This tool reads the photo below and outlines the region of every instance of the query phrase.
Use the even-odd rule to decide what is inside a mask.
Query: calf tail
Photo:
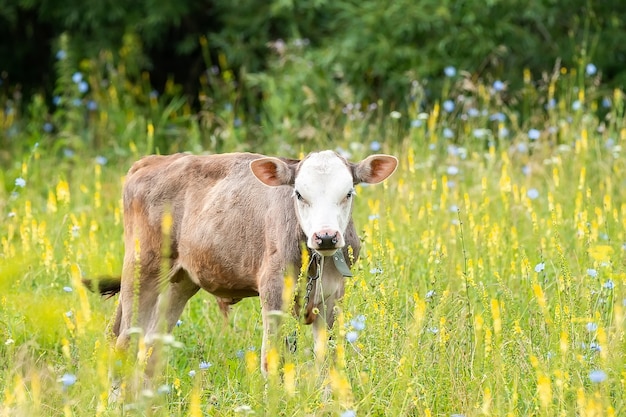
[[[100,294],[109,298],[120,292],[121,286],[121,278],[117,277],[104,276],[93,280],[89,279],[83,279],[82,281],[85,286],[92,291]]]

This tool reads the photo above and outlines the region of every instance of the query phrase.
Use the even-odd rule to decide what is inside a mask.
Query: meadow
[[[1,155],[0,192],[0,416],[386,416],[626,416],[626,270],[626,197],[624,99],[621,90],[603,92],[592,67],[577,69],[561,69],[540,85],[529,82],[517,96],[507,98],[506,84],[497,80],[467,85],[470,80],[449,70],[442,101],[424,111],[417,102],[405,112],[383,110],[384,105],[349,103],[318,106],[320,125],[305,139],[295,133],[294,121],[282,119],[282,129],[261,133],[265,139],[250,143],[248,129],[229,101],[197,118],[182,101],[150,92],[145,83],[129,84],[119,67],[103,84],[99,68],[61,69],[59,102],[51,120],[44,101],[35,99],[24,115],[6,108],[0,122],[12,145]],[[137,157],[162,150],[166,149],[198,152],[252,151],[296,157],[314,149],[331,148],[355,160],[380,151],[399,157],[399,170],[382,185],[358,188],[353,216],[363,241],[362,254],[347,285],[331,340],[315,353],[310,330],[290,314],[284,316],[281,335],[298,334],[298,351],[273,351],[267,380],[259,371],[261,320],[258,298],[246,299],[234,307],[225,321],[211,295],[201,292],[190,301],[171,337],[162,336],[159,377],[148,386],[143,375],[146,360],[153,352],[138,333],[127,356],[113,351],[109,331],[118,298],[102,299],[81,285],[81,278],[120,274],[123,253],[121,191],[125,172]],[[120,401],[110,404],[108,397],[114,375],[124,375]]]

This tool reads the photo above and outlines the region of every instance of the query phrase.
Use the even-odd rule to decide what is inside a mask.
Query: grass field
[[[129,355],[116,355],[107,334],[118,299],[103,300],[80,285],[82,276],[119,275],[123,255],[120,195],[124,174],[134,159],[151,149],[155,135],[167,128],[157,123],[185,113],[174,104],[143,118],[113,100],[110,89],[101,93],[110,99],[85,120],[77,109],[62,115],[63,127],[51,134],[23,127],[35,119],[2,117],[3,130],[20,127],[14,143],[28,144],[5,158],[0,195],[0,416],[179,416],[489,416],[626,416],[626,269],[626,162],[622,148],[626,139],[622,92],[604,97],[565,71],[543,90],[528,86],[522,97],[523,118],[502,104],[499,85],[479,85],[471,99],[450,92],[451,99],[424,113],[374,113],[337,122],[342,127],[327,134],[335,139],[288,144],[272,139],[254,149],[243,149],[240,142],[221,141],[220,150],[248,150],[295,155],[321,147],[340,149],[354,160],[378,151],[399,156],[400,168],[384,185],[358,188],[354,216],[365,246],[352,278],[346,280],[346,293],[331,341],[315,353],[310,330],[290,315],[283,319],[282,334],[298,333],[298,352],[273,354],[267,381],[258,369],[262,322],[258,298],[247,299],[233,307],[230,318],[224,321],[212,296],[203,292],[191,300],[171,338],[164,337],[161,371],[153,386],[147,388],[142,377],[146,359],[151,353],[138,333]],[[106,158],[76,144],[115,132],[115,125],[124,140],[116,147],[102,148]],[[191,137],[178,148],[202,151],[194,126],[179,128],[174,137]],[[107,401],[114,374],[123,375],[122,399],[114,404]],[[237,124],[227,123],[220,133],[234,141],[239,136]],[[393,127],[411,119],[409,131]],[[72,129],[86,124],[85,138]],[[341,120],[341,109],[329,118]]]

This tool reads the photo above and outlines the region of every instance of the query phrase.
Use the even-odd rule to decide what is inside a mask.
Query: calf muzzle
[[[340,238],[339,232],[335,231],[327,230],[322,230],[324,231],[317,232],[313,234],[313,241],[316,247],[312,249],[321,250],[331,250],[338,249],[338,245]]]

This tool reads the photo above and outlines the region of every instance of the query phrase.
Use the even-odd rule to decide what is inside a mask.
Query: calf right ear
[[[265,157],[250,162],[250,169],[257,179],[268,186],[293,185],[294,183],[294,169],[289,165],[280,159],[272,157]]]

